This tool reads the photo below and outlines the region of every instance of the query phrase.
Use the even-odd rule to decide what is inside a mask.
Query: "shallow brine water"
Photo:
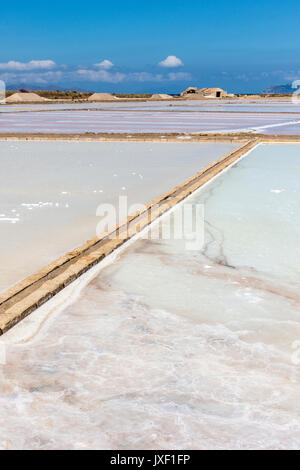
[[[300,106],[299,101],[293,102],[292,99],[280,100],[219,100],[215,99],[197,100],[176,100],[172,100],[153,102],[149,101],[139,102],[130,102],[126,101],[89,103],[91,102],[75,103],[73,102],[61,104],[54,103],[30,104],[0,105],[0,113],[11,112],[56,110],[77,109],[105,109],[152,110],[161,110],[168,111],[179,110],[220,111],[265,112],[300,112]]]
[[[96,228],[101,218],[96,217],[97,206],[106,202],[117,206],[119,196],[128,196],[128,206],[137,203],[146,203],[175,186],[207,165],[237,147],[239,144],[147,143],[107,142],[26,142],[22,141],[8,142],[1,141],[0,146],[0,160],[1,164],[0,183],[0,291],[18,281],[96,235]]]
[[[299,236],[300,230],[299,203],[300,145],[260,146],[184,204],[205,204],[205,244],[201,249],[190,251],[184,240],[137,240],[112,264],[101,271],[95,270],[92,279],[83,278],[4,336],[0,341],[6,352],[6,364],[2,368],[0,407],[0,442],[4,448],[198,449],[297,449],[300,441],[300,415],[299,394],[300,365],[297,356],[300,338],[299,266],[300,262]],[[161,224],[166,227],[178,223],[164,217]]]
[[[227,113],[211,112],[205,113],[194,110],[194,112],[176,110],[169,112],[151,109],[131,110],[123,108],[111,109],[105,110],[82,110],[78,111],[62,110],[39,112],[34,111],[25,113],[20,112],[0,114],[0,132],[7,133],[31,133],[83,134],[87,132],[98,133],[154,133],[158,134],[167,133],[217,133],[256,132],[263,133],[265,129],[274,134],[278,133],[282,126],[296,125],[295,134],[300,134],[300,115],[296,113],[271,112],[267,113],[253,112],[241,112]]]

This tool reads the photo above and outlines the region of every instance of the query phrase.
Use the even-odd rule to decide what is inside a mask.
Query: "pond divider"
[[[142,210],[130,216],[117,226],[105,233],[88,241],[83,245],[63,256],[17,284],[0,295],[0,335],[3,334],[70,284],[138,233],[153,222],[163,214],[172,208],[179,202],[183,200],[241,157],[252,149],[260,142],[260,138],[253,138],[238,148],[203,169],[190,178],[161,196],[155,199]]]

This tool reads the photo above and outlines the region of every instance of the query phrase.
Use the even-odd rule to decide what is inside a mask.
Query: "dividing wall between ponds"
[[[113,229],[99,237],[95,237],[80,247],[53,262],[0,295],[0,334],[4,333],[55,295],[114,251],[162,215],[231,165],[257,145],[259,140],[253,139],[215,162],[207,166],[196,174],[163,195],[155,199],[141,211],[129,217]]]

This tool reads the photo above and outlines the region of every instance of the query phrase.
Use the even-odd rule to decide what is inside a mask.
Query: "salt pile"
[[[15,103],[30,102],[30,103],[34,102],[38,102],[51,101],[34,93],[26,92],[17,92],[19,93],[15,93],[7,98],[6,99],[6,103]]]
[[[95,93],[89,97],[88,100],[89,101],[109,101],[118,100],[118,98],[113,95],[109,93]]]
[[[169,100],[173,99],[173,97],[167,94],[155,94],[151,96],[150,100]]]

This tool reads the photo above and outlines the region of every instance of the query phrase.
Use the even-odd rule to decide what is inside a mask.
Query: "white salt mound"
[[[109,101],[118,100],[118,98],[113,95],[109,93],[95,93],[89,97],[88,100],[89,101]]]
[[[15,93],[7,98],[6,99],[6,103],[14,103],[31,102],[29,103],[38,102],[51,101],[34,93],[30,93],[18,92],[19,93]]]
[[[155,94],[149,99],[152,100],[169,100],[173,99],[173,97],[167,94]]]

